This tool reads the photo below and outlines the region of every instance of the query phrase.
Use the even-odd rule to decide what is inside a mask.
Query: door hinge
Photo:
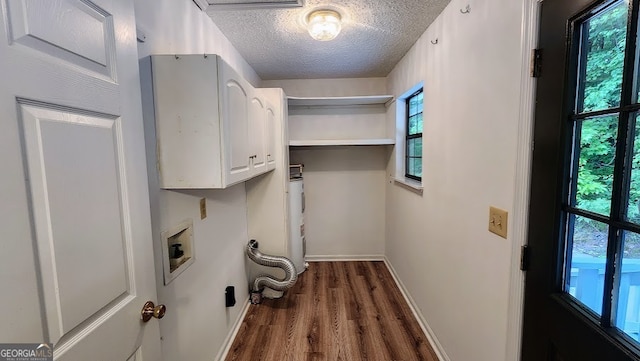
[[[542,66],[542,50],[540,49],[533,49],[532,51],[531,62],[531,77],[538,78],[541,76]]]
[[[525,271],[527,271],[529,266],[529,249],[527,245],[523,245],[521,248],[520,266],[520,270]]]

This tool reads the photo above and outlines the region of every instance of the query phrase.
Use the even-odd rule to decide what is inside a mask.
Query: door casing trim
[[[520,269],[520,259],[521,247],[527,243],[528,229],[528,221],[533,145],[533,134],[535,103],[536,79],[531,76],[530,71],[532,50],[536,48],[538,44],[539,23],[542,0],[524,0],[522,4],[521,49],[521,68],[518,134],[516,154],[513,213],[510,226],[512,233],[511,238],[512,242],[507,323],[507,335],[505,355],[505,360],[520,360],[521,354],[523,319],[524,309],[525,274]]]

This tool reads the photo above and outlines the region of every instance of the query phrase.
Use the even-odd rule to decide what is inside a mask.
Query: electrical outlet
[[[201,220],[205,219],[207,217],[206,202],[206,198],[201,198],[200,201],[200,214]]]
[[[489,225],[488,230],[493,233],[498,235],[506,239],[507,237],[508,212],[504,210],[491,206],[489,213]]]

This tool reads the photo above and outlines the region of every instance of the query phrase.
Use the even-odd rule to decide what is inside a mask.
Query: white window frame
[[[422,88],[426,97],[426,90],[424,87],[424,82],[420,82],[412,87],[402,94],[398,96],[395,103],[396,109],[396,137],[395,172],[394,179],[395,183],[419,194],[423,193],[424,173],[421,181],[405,177],[406,135],[407,99]],[[424,137],[423,139],[423,174],[424,172]],[[425,110],[423,108],[423,121],[424,123]]]

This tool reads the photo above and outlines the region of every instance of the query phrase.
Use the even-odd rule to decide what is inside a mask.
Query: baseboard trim
[[[305,260],[309,262],[315,262],[338,261],[384,261],[385,257],[384,255],[306,255]]]
[[[384,255],[383,260],[390,272],[394,280],[408,304],[413,314],[435,352],[440,361],[450,361],[450,359],[422,314],[408,291],[400,279],[388,258]]]
[[[232,330],[228,335],[223,344],[221,349],[214,360],[221,361],[225,359],[236,337],[245,318],[251,304],[249,301],[249,296],[244,301],[244,306],[236,320],[233,326]]]

